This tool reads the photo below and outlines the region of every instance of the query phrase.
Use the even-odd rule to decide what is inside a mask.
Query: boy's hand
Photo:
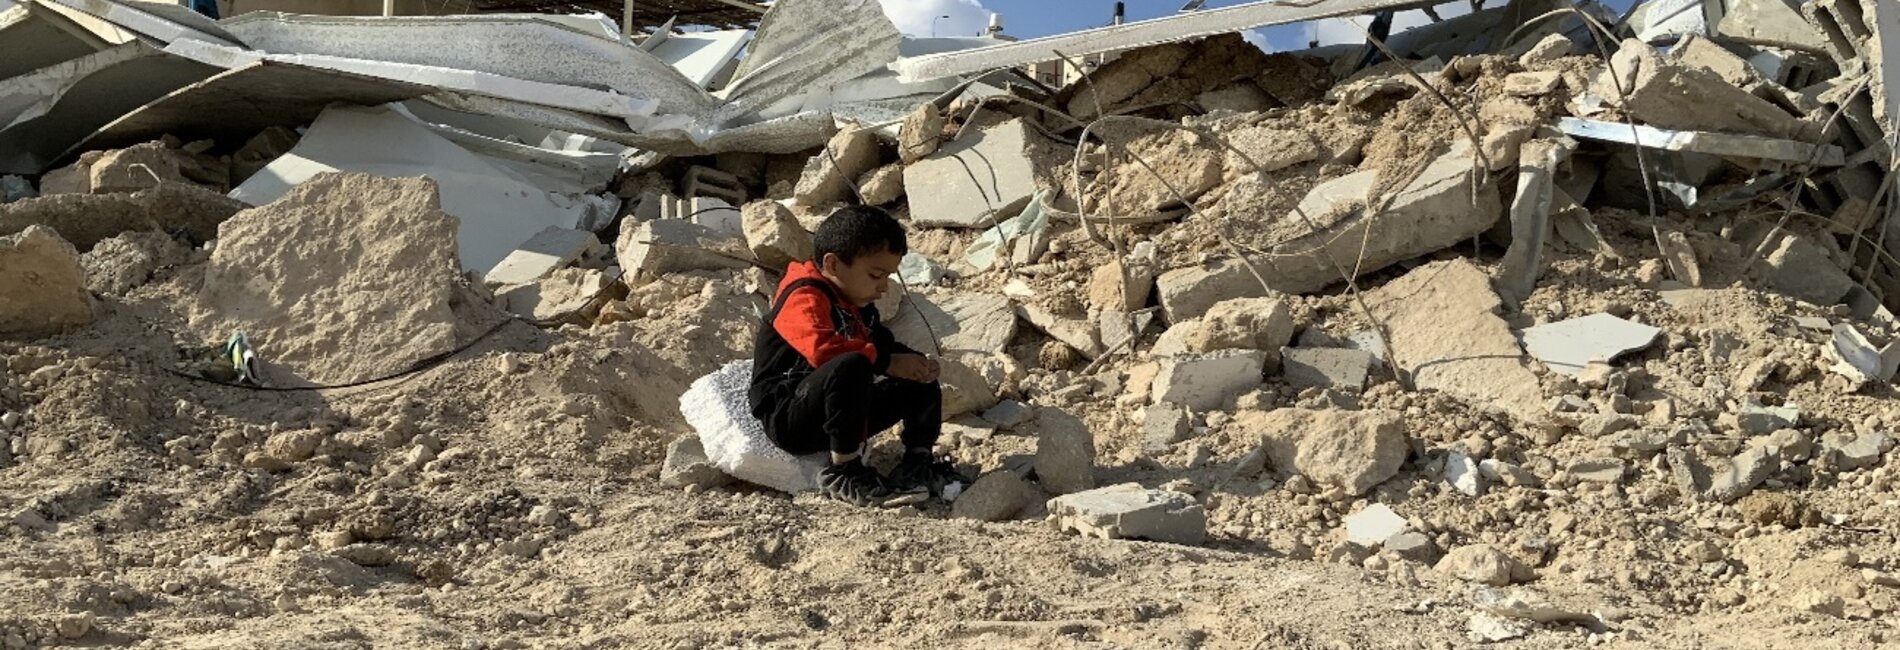
[[[921,355],[911,354],[897,354],[892,356],[887,372],[889,376],[921,383],[930,383],[938,380],[941,368],[938,362]]]

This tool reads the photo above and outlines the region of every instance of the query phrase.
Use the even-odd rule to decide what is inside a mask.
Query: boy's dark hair
[[[846,206],[835,211],[821,223],[813,237],[814,260],[821,263],[827,253],[836,254],[842,263],[850,264],[859,256],[885,251],[901,256],[908,252],[905,228],[884,209],[867,206]]]

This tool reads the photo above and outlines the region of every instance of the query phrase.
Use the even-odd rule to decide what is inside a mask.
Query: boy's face
[[[850,263],[845,263],[836,254],[826,254],[822,263],[822,273],[837,286],[844,298],[859,307],[870,304],[884,295],[889,287],[890,277],[896,273],[901,262],[900,256],[888,250],[881,250],[874,253],[862,254]]]

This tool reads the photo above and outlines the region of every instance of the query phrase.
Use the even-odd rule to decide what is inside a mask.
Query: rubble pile
[[[629,32],[599,16],[476,14],[389,18],[246,12],[216,21],[163,2],[26,0],[0,6],[0,509],[0,645],[312,645],[344,638],[380,647],[725,647],[779,638],[821,647],[973,639],[1194,647],[1385,647],[1396,634],[1425,646],[1782,647],[1811,637],[1871,649],[1900,637],[1900,500],[1896,500],[1900,281],[1891,190],[1900,14],[1885,0],[1640,2],[1625,21],[1598,2],[1517,0],[1360,42],[1265,54],[1236,30],[1415,8],[1391,0],[1250,3],[1035,40],[903,37],[873,1],[779,0],[753,30]],[[786,266],[813,256],[812,232],[836,207],[879,205],[907,225],[910,250],[877,308],[899,340],[942,361],[946,424],[938,450],[978,479],[953,501],[866,512],[778,489],[810,484],[810,467],[701,431],[734,423],[754,334]],[[869,459],[887,467],[900,449],[882,436]]]

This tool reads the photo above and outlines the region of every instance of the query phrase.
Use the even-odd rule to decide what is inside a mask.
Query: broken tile
[[[1409,525],[1406,519],[1384,504],[1374,503],[1344,518],[1343,522],[1345,526],[1348,541],[1364,546],[1378,546],[1395,536],[1408,531]]]
[[[1139,484],[1126,483],[1057,497],[1048,502],[1049,522],[1058,530],[1106,539],[1143,539],[1189,545],[1200,544],[1206,540],[1206,517],[1204,509],[1191,496],[1175,492],[1142,488]]]
[[[529,283],[545,278],[556,270],[571,265],[602,244],[592,232],[550,226],[526,241],[505,257],[485,275],[484,280],[491,285],[509,285]]]
[[[1525,347],[1529,353],[1555,372],[1576,376],[1592,361],[1609,362],[1624,354],[1643,349],[1653,344],[1661,332],[1659,328],[1632,322],[1604,313],[1528,328],[1522,333]]]

